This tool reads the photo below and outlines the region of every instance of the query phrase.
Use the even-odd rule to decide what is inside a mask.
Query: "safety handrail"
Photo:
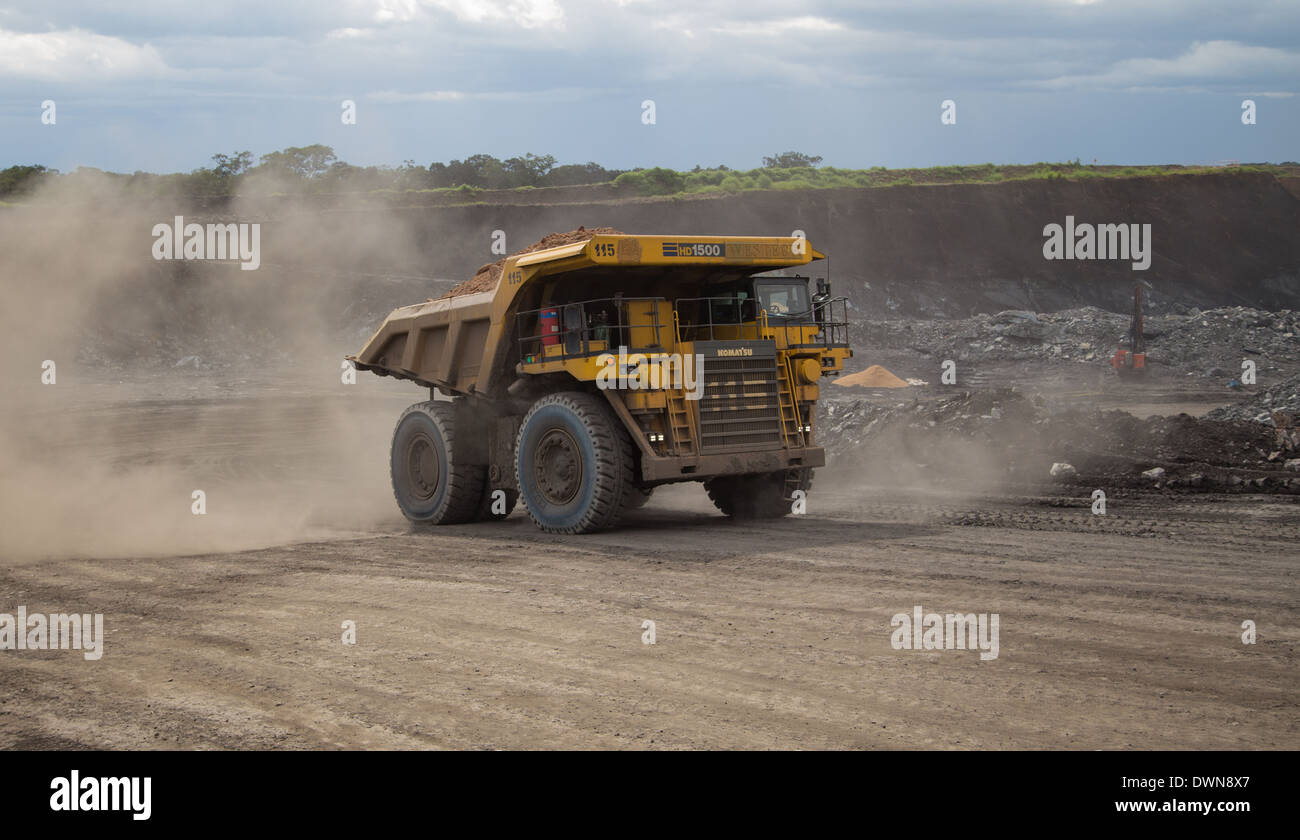
[[[628,346],[630,352],[652,351],[663,346],[661,331],[671,325],[659,320],[659,312],[666,299],[658,297],[615,297],[584,300],[516,312],[516,333],[519,344],[520,362],[528,362],[532,356],[553,359],[579,358],[599,354],[617,346]],[[562,321],[568,321],[567,312],[576,309],[579,327],[562,323],[558,333],[525,334],[526,324],[534,317],[539,323],[544,312],[555,311]],[[630,324],[626,315],[626,305],[641,302],[654,304],[655,321],[644,324]],[[616,317],[616,321],[592,324],[588,323],[588,308],[599,304],[601,314],[612,310]],[[654,329],[654,341],[648,345],[631,347],[632,330]],[[549,354],[545,352],[545,337],[555,336],[561,352]],[[592,349],[591,343],[604,341],[605,349]],[[570,350],[571,339],[578,345],[578,350]],[[612,340],[616,335],[620,341]]]
[[[685,326],[710,340],[715,340],[720,327],[738,328],[739,337],[744,340],[752,330],[753,338],[775,338],[779,331],[785,337],[787,346],[848,347],[847,298],[841,297],[818,302],[804,312],[779,314],[769,312],[766,308],[758,308],[751,319],[745,320],[743,306],[747,303],[757,307],[758,303],[756,298],[727,297],[678,298],[674,302],[674,316],[679,317],[683,304],[703,304],[700,311],[708,316],[706,322]],[[714,302],[737,307],[737,320],[714,321]],[[816,327],[815,340],[811,342],[804,340],[809,327]],[[678,335],[680,341],[682,328],[679,322]]]

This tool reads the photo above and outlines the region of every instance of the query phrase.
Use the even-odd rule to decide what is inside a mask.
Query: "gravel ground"
[[[542,535],[520,510],[505,521],[411,533],[386,495],[385,441],[410,389],[321,394],[264,393],[265,384],[185,399],[145,399],[174,390],[156,382],[129,392],[105,387],[66,428],[47,415],[48,436],[67,441],[70,427],[84,431],[68,461],[83,466],[80,502],[73,511],[29,509],[18,523],[6,506],[5,534],[36,527],[46,548],[64,544],[62,555],[0,554],[0,610],[102,612],[106,638],[103,659],[87,662],[75,651],[0,651],[0,748],[872,748],[1300,748],[1296,644],[1300,597],[1294,550],[1300,531],[1295,497],[1115,489],[1106,516],[1092,515],[1087,486],[1025,496],[1004,490],[975,493],[929,487],[889,469],[821,471],[804,516],[740,526],[717,516],[696,484],[663,489],[620,530],[581,538]],[[890,618],[918,606],[941,613],[999,614],[999,657],[983,662],[975,651],[895,650]],[[142,491],[163,487],[179,495],[140,506],[105,491],[137,480]],[[208,514],[191,516],[188,491],[208,487]],[[85,486],[91,464],[110,470],[104,486]],[[1240,642],[1245,620],[1258,623],[1258,644]],[[341,643],[342,622],[356,621],[357,645]],[[89,538],[71,540],[74,524],[90,517]],[[644,621],[656,622],[656,644],[643,644]]]

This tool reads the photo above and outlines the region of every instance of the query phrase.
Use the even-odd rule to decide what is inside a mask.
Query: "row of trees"
[[[425,168],[408,159],[400,166],[358,167],[339,160],[333,148],[319,144],[273,151],[256,158],[250,150],[212,156],[213,165],[186,174],[156,175],[140,172],[125,177],[136,183],[151,183],[167,190],[199,194],[229,193],[239,179],[250,176],[266,175],[304,183],[321,190],[413,190],[464,187],[486,189],[575,186],[614,182],[642,193],[672,193],[681,189],[684,174],[669,169],[627,170],[608,169],[595,163],[557,165],[555,156],[527,154],[502,160],[482,153],[448,163],[434,162]],[[0,197],[24,194],[58,171],[39,166],[15,166],[0,171]],[[763,158],[764,168],[816,167],[823,159],[794,151]],[[706,170],[697,165],[692,172],[730,172],[726,165]]]
[[[21,195],[31,192],[43,181],[47,178],[57,174],[57,170],[52,170],[40,165],[16,165],[0,171],[0,197]]]
[[[358,167],[339,160],[332,147],[317,144],[304,147],[293,147],[263,155],[254,167],[252,154],[246,151],[213,155],[214,166],[208,170],[216,177],[225,179],[261,173],[322,182],[346,182],[390,180],[397,189],[433,189],[465,186],[487,189],[507,189],[523,187],[567,186],[610,182],[622,172],[618,170],[609,170],[595,163],[558,165],[555,156],[531,154],[500,160],[490,155],[480,154],[447,163],[435,162],[424,168],[409,159],[399,167]]]

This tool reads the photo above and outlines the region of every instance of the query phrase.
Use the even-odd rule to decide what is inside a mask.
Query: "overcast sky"
[[[354,165],[444,161],[482,152],[505,158],[526,152],[554,154],[562,163],[595,161],[611,167],[711,165],[758,166],[763,155],[791,149],[824,156],[826,164],[855,168],[1075,159],[1105,163],[1189,163],[1300,160],[1300,0],[1129,0],[963,0],[860,2],[721,0],[215,0],[198,3],[157,0],[0,0],[0,166],[37,162],[67,171],[81,165],[121,171],[186,171],[208,164],[212,153],[249,149],[257,155],[289,146],[326,143]],[[345,126],[339,117],[343,99],[356,101],[357,123]],[[941,102],[955,100],[957,125],[941,125]],[[1257,124],[1242,125],[1242,99],[1256,101]],[[55,101],[56,124],[41,123],[43,101]],[[642,101],[655,101],[655,124],[642,123]]]

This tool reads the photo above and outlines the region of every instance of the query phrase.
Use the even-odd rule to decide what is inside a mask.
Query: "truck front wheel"
[[[485,481],[485,466],[465,462],[456,444],[455,412],[451,403],[430,401],[409,406],[399,420],[394,433],[390,457],[391,478],[395,497],[403,514],[414,523],[439,525],[469,522],[477,517]]]
[[[546,532],[566,534],[588,533],[612,527],[626,506],[629,494],[634,493],[633,443],[604,400],[590,394],[567,392],[542,397],[532,406],[522,422],[516,444],[516,476],[520,494],[534,523]]]

